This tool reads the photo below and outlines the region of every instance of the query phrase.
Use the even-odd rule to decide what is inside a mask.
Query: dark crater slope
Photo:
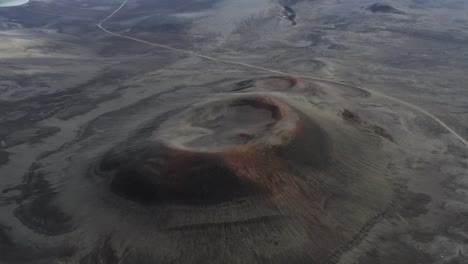
[[[331,260],[362,239],[362,233],[367,231],[386,213],[393,203],[394,193],[389,179],[391,172],[388,165],[392,160],[381,149],[382,139],[358,124],[346,125],[338,114],[332,116],[317,112],[305,112],[285,98],[263,93],[250,92],[215,97],[156,118],[131,135],[128,139],[105,154],[89,170],[88,178],[99,186],[100,192],[128,201],[146,210],[151,217],[151,227],[178,251],[181,256],[177,263],[192,260],[197,263],[207,257],[218,263],[226,261],[231,253],[250,263],[258,256],[265,259],[285,259],[292,255],[305,263],[315,263]],[[291,78],[274,77],[236,83],[236,87],[264,89],[270,84],[277,89],[297,89],[297,80]],[[156,247],[151,250],[150,259],[177,261],[166,251]],[[199,244],[211,250],[199,251]]]
[[[115,171],[111,183],[111,189],[117,194],[145,203],[215,204],[263,196],[278,191],[281,180],[275,178],[269,164],[269,159],[282,159],[278,154],[301,157],[300,150],[287,150],[286,146],[301,137],[298,116],[285,104],[272,98],[261,96],[245,96],[236,98],[207,102],[176,115],[164,122],[153,132],[143,131],[130,140],[131,152],[121,160],[113,158],[113,152],[104,158],[100,166],[105,171]],[[314,147],[316,153],[309,153],[317,167],[327,164],[326,146]],[[315,140],[317,145],[325,139],[322,131],[317,131]],[[112,165],[118,164],[117,171]],[[261,175],[272,175],[267,177]]]
[[[405,14],[405,12],[398,9],[394,7],[389,4],[383,3],[376,3],[367,7],[367,11],[368,10],[374,13],[386,13],[401,14]]]

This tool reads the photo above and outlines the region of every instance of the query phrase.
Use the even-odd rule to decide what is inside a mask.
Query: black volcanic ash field
[[[0,8],[0,264],[21,264],[274,263],[367,264],[467,264],[468,255],[468,106],[467,101],[468,1],[460,0],[329,1],[285,0],[126,0],[35,0],[21,6]],[[289,73],[295,76],[314,76],[340,82],[314,81],[267,75],[267,71]]]
[[[111,263],[120,258],[122,263],[203,263],[208,257],[211,263],[223,263],[235,260],[241,263],[263,262],[268,263],[334,263],[353,250],[368,250],[375,236],[384,235],[393,227],[388,223],[404,210],[412,211],[428,202],[424,195],[408,204],[410,194],[401,184],[407,176],[402,164],[404,152],[400,151],[393,136],[383,128],[364,119],[347,107],[356,108],[344,95],[356,101],[367,102],[374,99],[367,92],[317,82],[313,83],[286,77],[267,76],[244,80],[219,81],[194,87],[178,87],[170,93],[154,96],[130,107],[107,114],[93,121],[82,133],[81,139],[63,151],[76,153],[67,158],[67,167],[58,170],[53,163],[61,154],[51,154],[31,168],[22,185],[5,192],[20,192],[9,199],[20,203],[13,214],[29,231],[37,234],[30,244],[15,244],[8,234],[3,234],[2,250],[10,252],[0,257],[5,261],[18,262],[78,260],[82,263]],[[42,243],[42,236],[52,236],[57,243]],[[193,98],[189,95],[195,91],[199,94]]]

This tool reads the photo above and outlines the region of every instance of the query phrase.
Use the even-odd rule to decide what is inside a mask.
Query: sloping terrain
[[[379,263],[465,263],[467,258],[468,169],[467,76],[468,7],[465,1],[391,1],[392,6],[403,12],[372,12],[373,1],[238,1],[218,0],[196,1],[34,0],[23,6],[0,8],[0,263]],[[282,16],[285,5],[293,11],[296,26]]]

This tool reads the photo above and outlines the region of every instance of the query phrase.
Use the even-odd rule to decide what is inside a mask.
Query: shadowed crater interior
[[[117,195],[145,204],[213,204],[262,197],[278,190],[279,186],[267,182],[275,181],[275,175],[268,175],[270,169],[268,163],[275,159],[280,159],[282,155],[294,155],[286,150],[302,132],[298,117],[287,105],[271,97],[259,96],[244,96],[234,98],[209,101],[195,106],[171,117],[155,127],[153,131],[147,127],[126,142],[127,153],[113,150],[106,155],[99,166],[102,174],[110,175],[110,188]],[[244,165],[251,163],[252,168],[249,172]],[[327,153],[318,153],[325,156]]]

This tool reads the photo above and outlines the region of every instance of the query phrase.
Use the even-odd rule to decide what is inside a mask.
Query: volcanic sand
[[[83,230],[99,230],[100,234],[113,229],[110,242],[133,249],[128,257],[128,264],[136,258],[145,258],[158,262],[170,261],[200,263],[209,258],[214,263],[233,261],[249,263],[260,260],[274,263],[294,259],[295,263],[335,262],[345,252],[360,245],[369,232],[380,232],[374,226],[386,218],[391,218],[399,206],[400,190],[395,189],[395,182],[405,174],[395,170],[402,161],[401,153],[393,142],[379,130],[347,109],[337,108],[332,101],[340,101],[341,88],[318,82],[310,83],[290,78],[272,76],[227,83],[232,92],[214,95],[182,105],[172,104],[173,108],[155,115],[125,138],[104,152],[100,151],[91,159],[75,158],[70,168],[71,178],[59,196],[64,210],[72,214]],[[94,152],[92,145],[82,152],[87,156]],[[370,100],[367,94],[360,94],[361,100]],[[89,206],[89,199],[94,199],[95,206]],[[150,113],[154,105],[143,108]],[[86,220],[86,215],[93,215],[93,220]]]

